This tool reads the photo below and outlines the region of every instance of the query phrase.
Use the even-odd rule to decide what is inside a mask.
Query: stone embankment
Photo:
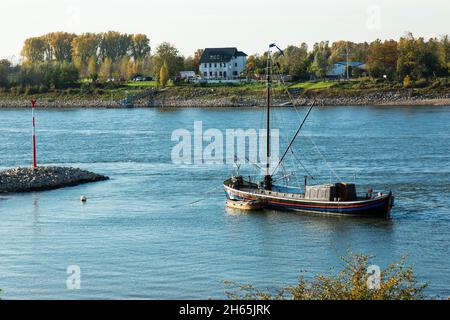
[[[61,188],[69,186],[73,186],[85,183],[107,180],[110,179],[106,176],[105,176],[76,168],[68,167],[42,166],[35,169],[31,168],[16,168],[0,171],[0,193],[13,192],[23,192],[47,190]]]
[[[138,99],[132,103],[134,107],[174,107],[178,108],[207,107],[261,107],[266,105],[264,92],[245,91],[227,92],[208,88],[179,90],[175,88],[159,93],[151,98]],[[341,94],[334,92],[328,92],[292,95],[295,105],[308,105],[315,101],[317,106],[339,106],[402,105],[406,106],[425,105],[437,105],[446,106],[450,105],[450,92],[417,95],[405,90],[393,91],[349,92]],[[116,101],[106,101],[94,97],[90,99],[38,99],[38,108],[121,108],[125,107]],[[30,99],[0,99],[0,108],[30,108]],[[274,96],[272,104],[276,106],[287,106],[292,102],[286,93]]]

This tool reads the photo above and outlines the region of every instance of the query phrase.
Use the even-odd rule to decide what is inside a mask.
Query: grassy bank
[[[309,81],[290,84],[286,87],[279,84],[273,84],[273,96],[277,103],[284,103],[289,101],[288,89],[293,97],[297,99],[324,99],[324,104],[336,105],[348,103],[363,104],[387,104],[390,100],[401,101],[410,99],[414,101],[421,100],[450,99],[450,78],[443,78],[428,82],[418,82],[412,83],[405,87],[399,82],[373,81],[367,78],[362,78],[357,80],[343,81],[334,80],[328,81]],[[76,87],[64,89],[25,88],[0,89],[0,106],[21,106],[33,98],[48,106],[53,105],[71,106],[76,101],[89,107],[94,106],[119,106],[116,102],[130,95],[137,94],[150,89],[161,89],[155,80],[144,82],[133,82],[98,84],[83,83]],[[168,103],[172,106],[190,106],[197,105],[202,106],[210,104],[215,107],[221,99],[220,106],[230,105],[235,106],[260,105],[265,96],[266,86],[264,82],[243,83],[233,84],[179,84],[169,83],[164,91],[155,96],[156,104],[161,105]],[[139,106],[145,106],[148,101],[141,101]],[[182,101],[187,101],[190,103],[185,105]],[[448,104],[445,101],[439,104]]]

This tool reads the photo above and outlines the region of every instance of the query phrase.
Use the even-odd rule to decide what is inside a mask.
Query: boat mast
[[[269,46],[267,60],[267,98],[266,105],[267,103],[266,120],[266,172],[264,178],[264,187],[267,191],[272,189],[272,178],[270,174],[270,105],[271,95],[272,77],[271,72],[272,72],[271,49],[275,44],[270,44]]]
[[[267,94],[266,109],[267,107],[266,116],[266,176],[270,175],[269,169],[270,153],[270,114],[271,84],[272,81],[271,76],[271,48],[270,46],[268,51],[267,68]]]

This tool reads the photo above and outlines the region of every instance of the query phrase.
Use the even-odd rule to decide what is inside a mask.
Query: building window
[[[238,76],[238,72],[237,71],[233,71],[233,75],[236,76]]]
[[[207,77],[207,72],[205,71],[204,73],[204,77]]]
[[[212,64],[210,62],[209,65],[210,69],[212,66]]]
[[[217,63],[214,63],[214,67],[217,68]]]
[[[223,73],[223,77],[226,78],[227,74],[225,70]]]
[[[239,66],[237,65],[239,64],[235,63],[235,67]]]
[[[222,78],[222,74],[223,74],[221,70],[219,73],[220,78],[221,76]]]
[[[213,75],[213,74],[210,70],[210,77],[214,76]]]

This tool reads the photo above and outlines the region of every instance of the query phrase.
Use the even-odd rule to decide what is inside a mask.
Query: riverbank
[[[426,89],[363,89],[359,90],[351,89],[337,89],[329,88],[317,90],[291,90],[289,94],[284,88],[275,88],[273,94],[273,106],[287,106],[293,103],[297,105],[308,105],[315,101],[317,105],[328,106],[353,105],[382,105],[389,106],[402,105],[411,106],[418,105],[443,106],[450,105],[450,88],[443,87],[435,90]],[[210,87],[176,86],[156,91],[148,95],[134,99],[128,106],[141,107],[252,107],[264,106],[266,102],[264,87],[234,87],[224,86]],[[0,95],[0,108],[30,108],[30,98],[38,99],[38,108],[120,108],[125,106],[120,101],[128,96],[139,95],[145,89],[132,91],[118,89],[107,94],[94,92],[86,93],[75,91],[27,95],[11,95],[6,94]]]
[[[92,182],[107,180],[110,179],[105,176],[76,168],[66,167],[60,167],[48,166],[50,167],[24,168],[16,168],[0,171],[0,193],[11,193],[50,190]]]

